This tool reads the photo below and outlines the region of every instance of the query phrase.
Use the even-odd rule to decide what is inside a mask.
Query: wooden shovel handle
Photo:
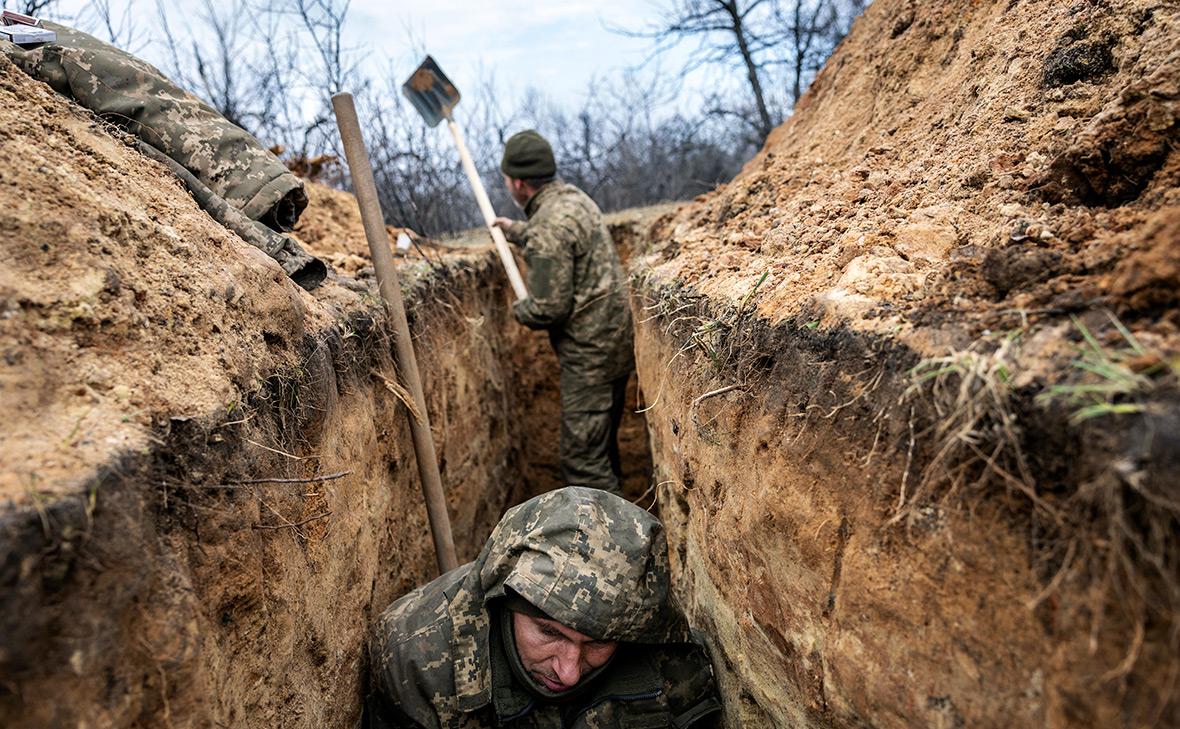
[[[457,559],[446,500],[441,480],[421,381],[410,334],[396,268],[394,264],[369,158],[365,146],[351,93],[340,93],[331,97],[341,135],[354,191],[359,207],[380,291],[395,331],[394,344],[398,370],[421,417],[407,413],[438,566],[442,574],[457,567]]]
[[[493,224],[496,216],[481,179],[474,164],[458,125],[448,118],[447,122],[460,156],[462,164],[486,223],[490,231],[498,253],[515,295],[518,300],[527,298],[529,294],[520,273],[508,243],[501,229]]]

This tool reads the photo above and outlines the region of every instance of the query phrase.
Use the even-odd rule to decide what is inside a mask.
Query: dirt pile
[[[805,309],[884,329],[954,312],[956,327],[968,335],[1016,323],[1015,310],[1077,311],[1100,303],[1139,312],[1140,308],[1118,295],[1138,285],[1113,274],[1143,256],[1175,256],[1164,222],[1176,219],[1180,165],[1173,150],[1180,110],[1176,10],[1167,3],[984,3],[966,9],[890,2],[871,12],[825,68],[793,118],[774,133],[761,153],[732,184],[669,220],[658,235],[674,256],[657,271],[698,281],[702,292],[737,303],[766,272],[769,278],[750,303],[771,321],[781,321]],[[1166,319],[1169,334],[1179,325],[1172,312]]]
[[[1174,3],[1149,1],[924,3],[880,0],[872,4],[788,120],[734,182],[664,217],[649,230],[647,254],[634,261],[640,378],[647,399],[662,516],[669,522],[682,596],[696,621],[713,637],[731,719],[748,726],[1177,726],[1180,550],[1175,484],[1180,482],[1180,326],[1176,280],[1180,215],[1180,53],[1180,13]]]
[[[308,209],[300,219],[294,233],[296,237],[309,243],[321,257],[341,273],[350,276],[361,274],[372,276],[371,263],[358,207],[352,194],[309,181],[305,187],[309,200]],[[427,240],[411,230],[388,226],[391,246],[396,242],[400,233],[406,233],[414,243],[410,251],[403,252],[394,247],[395,256],[412,260],[423,259],[438,264],[444,253],[436,241]],[[462,247],[475,248],[477,254],[487,248],[469,237],[451,249]]]
[[[238,389],[253,379],[258,369],[271,370],[295,364],[294,348],[305,330],[324,325],[328,317],[322,309],[309,309],[305,298],[280,285],[284,273],[256,249],[244,247],[193,204],[174,178],[133,151],[93,117],[64,102],[6,62],[0,63],[5,114],[1,152],[5,265],[0,275],[4,311],[0,331],[4,343],[3,394],[8,415],[4,422],[4,469],[0,476],[0,498],[25,506],[36,493],[45,496],[74,490],[87,470],[113,448],[132,451],[148,447],[156,413],[185,418],[234,406]],[[265,322],[266,338],[242,322]]]

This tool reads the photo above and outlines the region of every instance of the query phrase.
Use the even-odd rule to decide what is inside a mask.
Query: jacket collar
[[[542,186],[525,205],[525,216],[531,219],[544,203],[544,201],[555,195],[561,188],[565,187],[565,183],[560,180],[555,180]]]

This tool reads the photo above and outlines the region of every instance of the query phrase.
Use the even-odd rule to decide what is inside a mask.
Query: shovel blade
[[[422,116],[430,127],[436,127],[443,119],[450,118],[453,109],[460,99],[460,95],[457,89],[446,76],[432,57],[428,55],[420,66],[402,86],[403,93]]]

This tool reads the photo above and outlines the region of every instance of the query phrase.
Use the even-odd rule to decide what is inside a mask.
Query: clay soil
[[[655,233],[666,259],[653,264],[658,276],[692,281],[700,292],[736,304],[767,274],[748,304],[771,322],[807,313],[856,326],[904,334],[945,324],[965,336],[1021,325],[1020,312],[1037,320],[1106,304],[1169,340],[1176,336],[1176,222],[1180,200],[1180,160],[1175,149],[1180,61],[1175,45],[1179,22],[1173,3],[1142,2],[979,2],[968,6],[891,2],[877,4],[829,62],[790,120],[774,132],[763,150],[732,183],[666,219]]]
[[[648,414],[624,422],[626,492],[646,505],[654,497],[668,528],[678,596],[711,646],[730,725],[817,727],[1177,727],[1179,683],[1176,484],[1180,482],[1180,318],[1180,160],[1176,148],[1180,103],[1180,12],[1171,0],[985,0],[951,3],[876,0],[787,121],[734,182],[688,205],[615,217],[611,226],[633,273],[639,376],[628,399]],[[403,406],[386,383],[397,380],[354,206],[348,195],[315,185],[298,235],[340,273],[313,294],[294,287],[272,261],[212,222],[167,172],[138,155],[120,134],[0,61],[0,245],[0,398],[0,724],[7,726],[352,726],[357,718],[371,614],[434,573]],[[502,273],[478,234],[445,243],[422,241],[399,264],[462,559],[471,557],[506,505],[556,485],[556,362],[544,337],[512,322]],[[1119,389],[1094,391],[1096,360]]]
[[[693,619],[711,639],[731,725],[800,727],[1177,726],[1180,667],[1177,528],[1180,338],[1177,302],[1180,218],[1180,11],[1174,3],[1148,1],[935,3],[879,0],[868,8],[789,119],[733,182],[662,217],[649,231],[647,252],[633,261],[640,383],[647,394],[660,510],[669,527],[680,594]]]

